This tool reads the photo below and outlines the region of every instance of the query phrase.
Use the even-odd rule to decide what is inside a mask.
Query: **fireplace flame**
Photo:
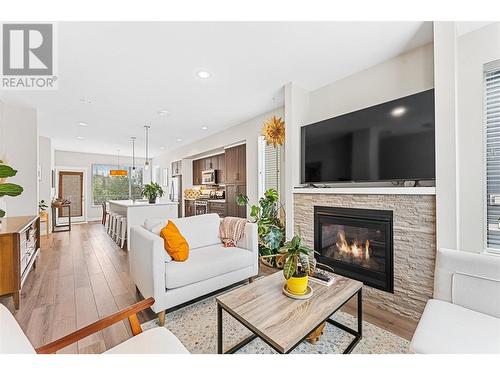
[[[343,230],[339,230],[337,234],[337,240],[336,245],[339,252],[345,255],[350,255],[355,258],[363,258],[367,260],[370,258],[370,251],[369,253],[370,245],[370,241],[366,240],[364,244],[364,248],[360,241],[356,240],[358,239],[353,240],[351,244],[348,243],[345,236],[345,232]]]

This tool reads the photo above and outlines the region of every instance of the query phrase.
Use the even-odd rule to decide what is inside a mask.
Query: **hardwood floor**
[[[11,297],[0,297],[0,302],[9,308],[34,346],[38,347],[132,304],[143,298],[136,294],[135,286],[130,277],[128,267],[128,253],[117,246],[107,235],[99,222],[72,226],[72,232],[61,232],[42,237],[42,246],[36,269],[31,271],[21,292],[21,305],[19,310],[15,311]],[[63,353],[100,353],[124,341],[132,336],[128,322],[124,320],[71,346],[59,351]],[[381,311],[364,304],[364,319],[378,326],[410,340],[416,326],[415,322],[400,317],[389,312]],[[138,315],[141,323],[156,317],[150,309]],[[264,275],[277,271],[262,265],[260,274]],[[344,310],[351,313],[351,306],[345,306]]]
[[[31,271],[21,292],[21,308],[15,312],[11,297],[1,297],[0,302],[7,306],[12,312],[34,346],[38,347],[132,304],[143,298],[136,294],[134,282],[129,277],[127,252],[119,248],[106,234],[103,227],[100,223],[73,225],[71,232],[57,233],[42,237],[42,247],[36,269]],[[125,320],[60,351],[66,353],[100,353],[124,341],[132,336],[128,322]],[[155,314],[150,310],[139,315],[141,323],[154,318]]]

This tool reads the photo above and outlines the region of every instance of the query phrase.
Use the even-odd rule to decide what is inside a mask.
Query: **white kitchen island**
[[[109,208],[110,212],[117,213],[127,217],[127,250],[130,250],[130,230],[131,226],[144,224],[145,219],[161,219],[178,218],[178,202],[161,201],[154,204],[149,204],[148,202],[128,200],[111,200],[109,203]]]

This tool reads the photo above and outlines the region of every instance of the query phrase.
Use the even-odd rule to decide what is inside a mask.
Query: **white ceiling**
[[[131,154],[130,136],[137,136],[137,153],[144,153],[144,124],[151,124],[151,156],[159,155],[162,147],[169,150],[239,123],[283,104],[282,86],[291,81],[307,89],[312,90],[374,65],[432,40],[432,24],[422,22],[329,22],[215,23],[58,23],[58,89],[53,91],[4,91],[0,93],[0,100],[10,104],[38,108],[40,135],[50,136],[56,149],[111,154],[120,148],[122,155]],[[195,74],[201,69],[211,72],[213,77],[203,81]],[[170,110],[169,116],[157,115],[160,110]],[[79,121],[87,123],[87,127],[78,126]],[[82,102],[82,98],[91,100],[90,104]],[[209,130],[201,130],[201,126],[207,126]]]

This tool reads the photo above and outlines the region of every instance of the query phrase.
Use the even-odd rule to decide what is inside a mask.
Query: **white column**
[[[309,92],[291,82],[285,85],[285,143],[284,186],[282,199],[285,205],[286,215],[286,234],[287,238],[291,238],[297,228],[294,227],[293,202],[293,188],[300,184],[301,152],[301,145],[300,128],[305,124],[309,103]]]
[[[434,64],[435,98],[436,146],[436,197],[437,247],[459,249],[457,219],[459,214],[457,198],[459,188],[457,162],[457,119],[456,58],[457,48],[455,22],[434,22]]]

